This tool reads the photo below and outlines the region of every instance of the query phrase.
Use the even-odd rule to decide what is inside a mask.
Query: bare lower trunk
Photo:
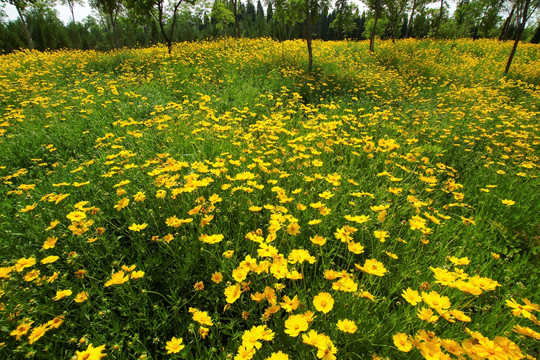
[[[520,40],[526,24],[526,22],[528,18],[528,12],[530,1],[531,0],[525,0],[525,4],[522,15],[522,18],[518,26],[517,32],[514,43],[505,68],[504,74],[507,75],[509,71],[513,58],[517,49],[518,44]]]
[[[234,0],[233,3],[233,12],[235,21],[235,25],[237,33],[237,37],[240,38],[241,38],[241,34],[240,29],[238,16],[237,11],[237,4],[238,0]]]
[[[443,10],[444,4],[444,0],[441,0],[440,7],[439,16],[435,33],[435,37],[438,37],[439,30],[442,19]]]
[[[373,52],[374,52],[374,47],[375,39],[377,24],[380,14],[381,0],[378,0],[377,3],[376,7],[374,23],[370,38],[370,51]]]
[[[16,5],[16,8],[24,28],[28,43],[30,49],[33,50],[34,48],[34,44],[30,33],[26,22],[24,17],[22,13],[22,11],[20,7]]]
[[[414,0],[413,3],[411,12],[405,36],[405,38],[408,38],[411,32],[412,27],[412,23],[417,4],[417,0]]]
[[[309,0],[306,0],[306,39],[308,51],[308,72],[311,72],[312,70],[313,57],[312,54],[312,44],[311,23],[311,11],[310,4]]]
[[[505,39],[506,39],[507,30],[513,16],[515,9],[515,5],[514,5],[511,10],[510,14],[509,15],[505,21],[501,30],[501,32],[498,40],[501,41]]]

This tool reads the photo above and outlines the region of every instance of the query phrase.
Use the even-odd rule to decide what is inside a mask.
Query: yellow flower
[[[354,333],[357,331],[357,327],[354,321],[353,321],[346,319],[342,319],[344,320],[339,320],[337,324],[337,328],[341,331],[348,333]]]
[[[281,351],[276,352],[272,353],[270,357],[269,357],[264,360],[289,360],[289,356]]]
[[[205,243],[212,244],[218,243],[222,241],[224,237],[222,234],[215,234],[211,235],[201,234],[199,238],[199,240]]]
[[[55,297],[53,297],[53,300],[56,301],[60,300],[68,296],[72,295],[72,291],[68,289],[66,290],[58,290]]]
[[[322,292],[315,296],[313,302],[313,303],[317,311],[318,311],[322,312],[326,314],[332,310],[334,304],[334,300],[330,294],[326,292]]]
[[[142,278],[145,274],[145,272],[141,270],[136,270],[138,271],[133,271],[130,276],[131,279],[137,279]]]
[[[98,360],[106,356],[106,353],[101,352],[105,349],[105,345],[102,345],[98,347],[94,348],[92,344],[89,344],[87,349],[83,351],[76,351],[77,359],[78,360]]]
[[[124,271],[118,271],[120,272],[113,273],[110,280],[105,283],[105,287],[108,287],[112,285],[117,285],[122,284],[128,281],[129,279],[130,278],[126,275],[125,275]]]
[[[308,322],[303,314],[299,314],[297,315],[293,315],[289,316],[285,323],[285,333],[292,337],[296,337],[302,332],[308,330]]]
[[[310,237],[310,241],[314,244],[319,246],[323,246],[326,242],[327,240],[323,237],[318,235],[314,235],[316,236]]]
[[[15,336],[15,340],[19,340],[21,336],[26,334],[29,330],[30,329],[33,322],[29,322],[27,323],[22,323],[17,326],[17,328],[10,333],[11,336]]]
[[[411,288],[408,288],[402,292],[402,297],[409,303],[414,306],[415,306],[420,302],[422,301],[422,298],[416,290],[412,290]]]
[[[43,324],[39,326],[34,328],[28,337],[28,340],[29,344],[32,344],[40,338],[46,333],[49,328],[47,324]]]
[[[141,224],[137,224],[133,223],[130,227],[129,225],[129,230],[135,231],[136,232],[140,232],[140,231],[145,229],[148,225],[145,223]]]
[[[23,213],[32,211],[32,210],[36,208],[37,204],[38,203],[34,203],[31,205],[29,205],[24,208],[19,210],[19,211]]]
[[[404,333],[398,333],[393,336],[393,341],[398,350],[405,352],[410,352],[413,347],[412,343],[408,338],[408,336]]]
[[[502,202],[502,204],[509,206],[515,205],[515,201],[507,199],[503,199]]]
[[[180,352],[180,351],[186,347],[182,344],[184,339],[180,338],[173,337],[171,340],[166,343],[166,346],[167,354],[171,354]]]
[[[43,264],[47,264],[56,262],[59,258],[58,256],[49,256],[39,261]]]
[[[85,291],[84,291],[77,294],[74,300],[75,302],[80,303],[86,301],[88,298],[88,293]]]
[[[218,284],[218,283],[222,282],[223,278],[223,276],[221,272],[214,272],[212,275],[211,279],[214,283]]]
[[[375,259],[368,259],[370,260],[366,260],[364,266],[361,266],[357,264],[354,265],[357,269],[361,270],[366,273],[382,277],[387,271],[382,263],[378,261]]]
[[[226,302],[230,304],[234,303],[240,296],[242,292],[241,289],[240,284],[237,283],[236,285],[232,285],[227,287],[224,292],[224,293],[226,297]]]
[[[15,269],[17,272],[21,272],[24,269],[31,266],[35,265],[36,261],[37,260],[33,257],[29,257],[31,258],[23,258],[19,259],[15,265]]]

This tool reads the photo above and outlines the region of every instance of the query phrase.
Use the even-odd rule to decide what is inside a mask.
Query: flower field
[[[0,359],[299,359],[537,359],[540,349],[540,215],[539,147],[540,143],[540,47],[521,43],[508,78],[501,76],[511,44],[492,41],[419,41],[381,42],[373,55],[365,42],[314,42],[315,71],[307,73],[305,44],[300,41],[278,42],[267,39],[220,41],[177,44],[170,57],[164,47],[102,53],[90,51],[20,52],[0,57],[0,285]]]

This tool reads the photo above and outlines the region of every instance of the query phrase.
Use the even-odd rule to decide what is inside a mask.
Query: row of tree
[[[85,0],[0,0],[0,5],[9,4],[16,8],[19,16],[17,20],[8,21],[0,12],[0,51],[7,52],[22,48],[51,49],[68,48],[105,50],[125,46],[147,46],[158,43],[166,43],[170,52],[175,41],[190,41],[221,36],[252,37],[269,36],[278,40],[305,38],[308,50],[310,70],[312,61],[311,39],[336,40],[346,38],[359,40],[370,39],[370,48],[373,52],[376,36],[393,40],[410,37],[454,38],[458,37],[511,39],[517,41],[523,37],[534,43],[540,42],[540,20],[534,17],[540,6],[540,0],[456,0],[454,13],[450,14],[447,0],[362,0],[367,11],[360,12],[357,6],[348,0],[335,0],[335,4],[327,0],[268,0],[263,4],[260,0],[243,2],[239,0],[213,0],[213,4],[204,2],[210,0],[87,0],[97,15],[88,17],[81,22],[75,22],[75,4],[83,4]],[[65,26],[59,19],[53,7],[57,1],[70,8],[72,20]]]

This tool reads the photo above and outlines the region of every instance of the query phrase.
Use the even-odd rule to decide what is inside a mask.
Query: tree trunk
[[[417,0],[414,0],[411,12],[411,15],[410,15],[408,24],[405,36],[405,38],[408,38],[411,32],[412,27],[412,23],[417,4]]]
[[[514,4],[509,15],[505,21],[501,30],[501,32],[498,40],[501,41],[505,39],[506,38],[507,30],[513,16],[515,9],[515,4]]]
[[[72,17],[72,22],[75,23],[74,10],[74,5],[73,0],[68,0],[67,3],[69,7]]]
[[[306,7],[306,39],[308,51],[308,72],[312,73],[312,65],[313,61],[312,50],[312,43],[311,22],[311,11],[310,2],[311,1],[307,0],[305,1]]]
[[[435,38],[439,37],[438,36],[440,26],[442,19],[443,10],[444,4],[444,0],[441,0],[440,7],[440,9],[439,16],[435,33]]]
[[[29,47],[32,51],[34,48],[34,44],[30,33],[26,22],[24,17],[22,13],[22,9],[17,5],[15,5],[20,18],[23,25],[28,42]]]
[[[237,37],[240,38],[241,38],[241,34],[240,29],[238,16],[237,11],[237,4],[238,0],[233,0],[233,13],[235,21],[235,25],[237,32]]]
[[[112,11],[110,11],[109,14],[113,32],[114,44],[115,49],[118,49],[118,41],[116,27],[116,18]]]
[[[374,52],[374,47],[376,30],[377,24],[380,14],[381,0],[377,0],[374,23],[370,38],[370,48],[369,48],[371,52]]]
[[[504,74],[507,75],[517,48],[518,44],[520,40],[526,24],[526,22],[528,18],[528,10],[530,2],[530,0],[525,0],[525,3],[522,15],[522,18],[518,26],[517,32],[514,43],[505,68]]]
[[[158,5],[158,21],[162,35],[167,45],[169,55],[171,55],[172,47],[172,43],[171,39],[167,36],[167,32],[165,31],[163,17],[163,4],[161,1]]]

